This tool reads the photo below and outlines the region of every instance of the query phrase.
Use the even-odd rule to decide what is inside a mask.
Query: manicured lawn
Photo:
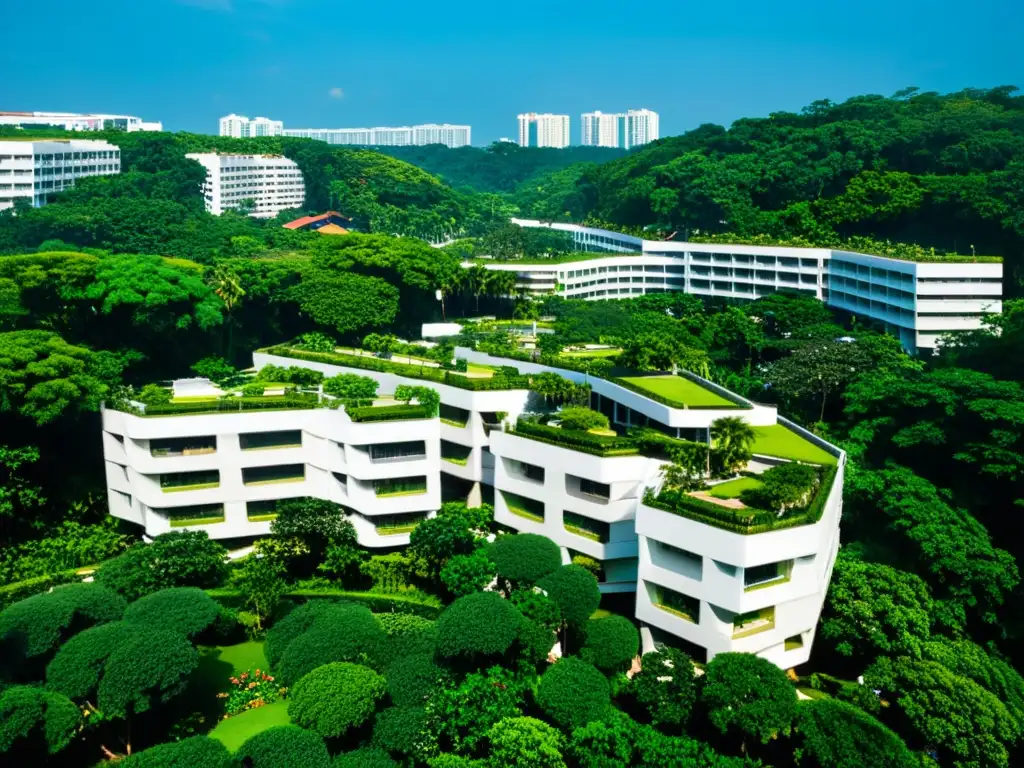
[[[475,377],[480,378],[484,377],[489,378],[493,376],[495,371],[493,367],[478,364],[468,363],[466,373]]]
[[[234,752],[247,740],[254,735],[275,726],[290,723],[287,712],[288,701],[283,699],[265,706],[247,711],[233,717],[221,721],[207,736],[221,741],[229,751]]]
[[[692,381],[681,376],[671,375],[649,376],[625,377],[624,381],[634,386],[668,399],[684,403],[688,406],[719,406],[727,408],[735,408],[736,404],[704,388]]]
[[[836,464],[836,458],[782,425],[777,424],[769,426],[753,428],[758,435],[752,448],[753,453],[818,464]]]
[[[708,492],[711,496],[722,499],[730,499],[739,498],[743,491],[750,489],[758,488],[763,485],[761,481],[755,478],[747,477],[742,477],[720,484],[713,486]]]
[[[610,348],[606,349],[597,349],[578,351],[561,352],[561,356],[572,358],[605,358],[617,356],[623,351],[619,348]]]
[[[265,672],[268,665],[262,642],[250,641],[231,646],[222,646],[217,648],[219,660],[231,664],[235,675],[253,668],[259,668]]]

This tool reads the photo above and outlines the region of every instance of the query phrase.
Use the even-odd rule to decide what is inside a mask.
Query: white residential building
[[[598,111],[581,115],[581,145],[588,146],[614,147],[630,149],[659,139],[659,117],[657,113],[646,109],[611,114]]]
[[[147,122],[135,116],[91,113],[87,114],[56,112],[0,112],[0,126],[12,126],[24,128],[45,127],[73,131],[123,130],[127,132],[146,131],[163,131],[162,122]]]
[[[85,140],[7,141],[0,139],[0,210],[13,207],[19,198],[28,199],[34,208],[44,205],[49,195],[74,187],[76,180],[85,177],[119,174],[121,166],[119,148],[105,141]]]
[[[755,443],[754,473],[793,459],[774,452],[774,446],[794,441],[819,462],[822,480],[810,513],[778,524],[720,524],[682,510],[666,512],[659,500],[664,459],[656,454],[600,455],[549,437],[536,437],[516,425],[518,417],[539,407],[525,377],[505,389],[487,389],[453,372],[423,378],[363,369],[340,356],[332,363],[305,361],[282,347],[254,352],[253,365],[299,366],[331,375],[352,373],[376,379],[383,395],[403,384],[433,387],[441,397],[440,418],[357,422],[342,408],[325,408],[321,402],[280,410],[224,411],[151,417],[104,408],[102,415],[104,456],[111,514],[143,526],[150,537],[172,529],[200,529],[219,539],[266,535],[278,500],[308,496],[334,501],[348,508],[361,545],[378,548],[408,543],[410,527],[435,513],[443,499],[461,497],[473,506],[493,495],[496,521],[515,530],[543,534],[561,546],[566,563],[576,553],[601,561],[601,591],[635,593],[635,615],[644,625],[645,649],[657,641],[683,643],[699,662],[727,650],[758,653],[784,668],[807,662],[837,549],[845,456],[840,450],[780,418],[773,407],[757,405],[688,373],[684,378],[714,404],[695,407],[670,406],[644,395],[637,386],[531,363],[502,359],[459,347],[455,355],[481,365],[512,365],[526,375],[550,371],[592,387],[591,405],[619,426],[644,424],[670,436],[707,442],[711,423],[725,416],[739,416],[765,435],[763,454]]]
[[[305,190],[303,176],[296,163],[285,157],[277,155],[241,155],[210,153],[191,153],[186,156],[201,163],[207,169],[207,176],[203,186],[203,192],[207,210],[217,216],[227,210],[236,209],[251,200],[252,208],[249,215],[259,218],[272,218],[283,210],[301,207],[305,200]]]
[[[271,120],[265,117],[257,117],[251,120],[245,116],[231,114],[219,119],[219,135],[237,138],[251,138],[269,136],[280,136],[283,132],[283,122]]]
[[[570,120],[568,115],[527,113],[518,115],[518,141],[520,146],[527,147],[541,147],[564,148],[570,146]]]
[[[833,307],[877,321],[911,352],[933,352],[943,334],[980,328],[986,314],[1001,312],[1003,265],[999,262],[955,260],[917,262],[831,249],[657,241],[578,225],[514,219],[522,227],[547,227],[571,233],[580,252],[578,261],[555,263],[487,263],[487,269],[513,271],[518,275],[517,287],[535,296],[555,292],[564,297],[596,300],[678,290],[699,295],[751,300],[777,292],[798,292],[813,296]]]
[[[420,146],[434,144],[443,144],[452,148],[471,146],[471,126],[465,125],[437,124],[423,124],[413,126],[391,127],[323,129],[286,129],[282,134],[286,136],[315,139],[338,145],[369,146]]]

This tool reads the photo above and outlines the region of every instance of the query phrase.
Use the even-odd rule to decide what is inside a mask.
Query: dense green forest
[[[778,295],[741,305],[673,293],[602,302],[511,299],[509,281],[478,267],[464,271],[455,254],[420,241],[471,233],[500,246],[511,235],[503,224],[523,193],[458,191],[423,170],[381,154],[298,140],[233,140],[183,134],[109,134],[122,147],[122,175],[83,181],[42,208],[0,213],[0,585],[0,643],[31,642],[0,646],[0,749],[26,764],[93,765],[100,744],[122,754],[128,729],[137,748],[173,741],[166,754],[124,764],[228,766],[228,757],[205,740],[222,704],[190,682],[201,654],[238,642],[240,631],[266,640],[266,660],[288,685],[321,662],[326,637],[355,637],[330,672],[295,691],[305,728],[325,736],[338,765],[485,768],[515,764],[578,768],[639,765],[989,768],[1020,764],[1024,725],[1024,605],[1020,512],[1024,504],[1024,301],[1011,299],[985,329],[959,336],[929,360],[909,358],[894,340],[807,298]],[[541,343],[542,360],[553,361],[571,344],[603,342],[622,348],[617,360],[590,363],[596,376],[615,365],[643,371],[678,363],[785,413],[849,452],[840,551],[811,661],[797,673],[815,701],[796,703],[794,685],[773,667],[727,654],[695,683],[687,656],[675,650],[659,660],[687,674],[623,676],[622,662],[634,653],[635,628],[587,623],[596,583],[582,565],[559,567],[543,544],[518,535],[504,552],[483,545],[489,514],[454,505],[429,525],[420,523],[407,554],[372,558],[356,550],[344,517],[302,502],[282,517],[256,557],[226,570],[222,548],[199,533],[172,533],[150,546],[107,515],[98,411],[100,402],[158,379],[247,367],[252,349],[315,331],[352,344],[372,333],[414,338],[422,321],[484,315],[555,319]],[[719,215],[731,230],[780,238],[866,235],[1019,258],[1022,195],[1021,98],[997,89],[942,96],[867,97],[719,129],[706,127],[603,164],[560,168],[586,207],[571,215],[631,227],[702,228]],[[283,230],[280,222],[205,214],[198,188],[203,170],[184,153],[214,148],[285,153],[303,167],[313,211],[332,206],[366,220],[371,233],[336,237]],[[257,754],[303,754],[307,765],[329,764],[323,739],[294,731],[272,732]],[[358,595],[368,609],[302,607],[273,624],[284,594],[305,589]],[[459,343],[514,357],[520,354],[501,326],[483,324],[466,331]],[[67,570],[100,563],[97,584],[18,601],[69,578]],[[536,652],[557,630],[575,651],[550,669]],[[353,689],[376,692],[352,711],[316,711],[316,700],[340,701]],[[497,575],[509,580],[513,600],[495,602],[479,589]],[[82,728],[80,708],[92,706],[93,722]],[[531,588],[538,581],[554,600],[539,600]],[[409,733],[428,733],[436,741],[410,743]]]

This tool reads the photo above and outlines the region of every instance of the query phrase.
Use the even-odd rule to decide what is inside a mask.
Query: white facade
[[[568,115],[527,113],[518,115],[518,141],[520,146],[527,147],[540,147],[563,148],[570,146],[570,120]]]
[[[191,153],[186,156],[201,163],[207,169],[207,176],[203,186],[203,192],[207,211],[218,216],[227,210],[236,209],[246,201],[252,201],[254,205],[249,215],[259,218],[272,218],[283,210],[301,207],[305,200],[305,190],[303,176],[296,163],[286,157],[275,155],[239,155],[208,153]]]
[[[933,350],[944,333],[980,328],[985,314],[1001,312],[1003,264],[982,262],[915,262],[829,249],[655,241],[578,225],[515,219],[520,226],[548,227],[571,233],[581,251],[632,254],[619,257],[580,257],[580,261],[556,264],[487,264],[487,269],[517,272],[517,287],[537,296],[555,291],[566,298],[606,299],[677,290],[700,295],[752,300],[784,290],[809,294],[831,306],[878,321],[910,351]]]
[[[431,386],[441,395],[441,418],[354,424],[343,409],[256,411],[151,417],[103,410],[103,443],[111,514],[142,525],[151,537],[175,528],[199,528],[214,538],[256,537],[270,532],[267,512],[276,500],[313,496],[347,506],[362,546],[385,547],[408,543],[409,533],[388,530],[431,515],[441,506],[441,483],[462,481],[470,504],[480,503],[485,485],[494,488],[495,521],[516,530],[544,534],[562,547],[564,559],[574,551],[602,562],[601,591],[636,593],[636,617],[667,643],[674,637],[692,644],[699,661],[724,651],[755,652],[786,668],[807,661],[837,550],[845,454],[777,416],[775,408],[751,403],[699,378],[694,381],[735,403],[733,408],[672,409],[613,382],[537,364],[496,358],[460,347],[455,355],[480,364],[517,366],[523,373],[553,372],[592,387],[592,405],[623,426],[641,420],[677,436],[706,440],[711,423],[724,416],[740,416],[755,426],[785,425],[833,456],[838,464],[821,518],[814,524],[744,535],[645,505],[644,492],[661,486],[662,461],[641,455],[602,457],[513,433],[509,425],[537,404],[529,390],[475,391],[397,375],[256,352],[253,365],[301,366],[331,376],[349,372],[375,379],[384,393],[404,384]],[[378,494],[381,482],[424,478],[422,492],[391,496]],[[665,607],[664,590],[672,591],[694,605],[688,617]],[[535,517],[515,512],[525,498],[534,506]],[[212,510],[214,517],[197,523],[192,515]],[[762,465],[785,461],[757,455]],[[276,479],[263,481],[268,467]]]
[[[588,146],[615,147],[629,149],[646,144],[659,138],[659,117],[657,113],[646,109],[628,111],[624,113],[603,113],[599,111],[581,114],[581,145]]]
[[[245,116],[230,114],[219,119],[219,135],[236,138],[250,138],[268,136],[281,136],[283,131],[283,122],[271,120],[265,117],[257,117],[251,120]]]
[[[71,188],[79,178],[94,176],[120,174],[120,151],[118,147],[105,141],[76,140],[28,141],[0,141],[0,210],[13,207],[16,199],[29,199],[34,207],[44,205],[49,195]]]
[[[315,139],[338,145],[369,146],[420,146],[434,144],[443,144],[452,148],[456,148],[471,145],[471,126],[465,125],[437,124],[423,124],[415,126],[336,129],[286,129],[282,134],[286,136]]]
[[[135,116],[91,113],[87,114],[56,112],[0,112],[0,126],[47,127],[73,131],[123,130],[127,132],[146,131],[163,131],[162,122],[147,122]]]

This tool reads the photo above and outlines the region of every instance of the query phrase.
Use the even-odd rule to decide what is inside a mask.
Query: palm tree
[[[715,443],[725,469],[731,473],[735,473],[749,462],[752,454],[751,450],[757,436],[753,427],[741,417],[724,417],[715,420],[711,426],[711,436]]]
[[[233,312],[238,307],[246,293],[242,287],[240,278],[235,272],[225,265],[221,264],[215,267],[208,281],[215,293],[221,300],[224,305],[227,316],[227,324],[228,338],[225,358],[231,363],[233,346]]]
[[[487,292],[491,296],[498,298],[513,296],[516,291],[516,287],[517,277],[515,272],[503,270],[498,270],[494,271],[488,271]]]
[[[476,312],[479,313],[479,302],[481,294],[487,291],[490,278],[490,274],[484,266],[479,264],[475,264],[466,272],[465,279],[465,285],[467,289],[475,298],[476,308]]]

